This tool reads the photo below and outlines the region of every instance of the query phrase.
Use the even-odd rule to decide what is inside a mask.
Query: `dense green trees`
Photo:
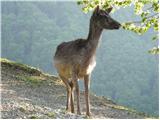
[[[73,2],[2,2],[2,56],[13,60],[31,65],[39,68],[46,72],[53,74],[57,74],[52,64],[53,56],[57,46],[59,44],[63,41],[68,41],[73,40],[77,38],[84,38],[87,36],[88,32],[90,14],[84,14],[81,10],[80,6]],[[158,56],[154,55],[148,54],[148,50],[158,43],[151,41],[153,32],[154,32],[152,28],[142,36],[138,36],[134,33],[120,29],[122,30],[114,31],[104,30],[103,37],[97,52],[97,65],[92,75],[91,87],[91,91],[95,92],[96,94],[106,96],[112,99],[118,103],[137,109],[137,110],[146,112],[151,114],[158,115]],[[132,8],[123,8],[113,14],[112,13],[113,18],[121,22],[132,20],[130,17],[133,10]]]

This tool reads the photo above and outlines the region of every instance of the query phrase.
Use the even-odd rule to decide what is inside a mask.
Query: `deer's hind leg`
[[[81,115],[79,114],[81,114],[80,107],[80,93],[79,88],[78,79],[74,82],[76,82],[76,91],[77,103],[77,114]]]
[[[84,75],[84,80],[85,94],[86,108],[86,114],[87,116],[91,116],[90,107],[90,102],[89,95],[90,81],[90,75],[86,75],[85,77]]]
[[[74,86],[74,82],[72,82],[70,83],[71,89],[71,112],[74,113],[75,112],[74,107],[74,91],[75,87]]]
[[[81,114],[80,109],[80,101],[79,97],[80,95],[78,82],[78,78],[76,73],[74,71],[72,75],[71,88],[71,92],[72,90],[71,97],[71,112],[74,113],[75,112],[74,109],[74,91],[76,90],[77,104],[77,114]]]
[[[68,80],[69,79],[67,79],[64,77],[60,75],[59,75],[62,80],[66,86],[67,94],[67,99],[66,106],[66,110],[69,112],[71,112],[71,104],[72,90],[70,84]]]

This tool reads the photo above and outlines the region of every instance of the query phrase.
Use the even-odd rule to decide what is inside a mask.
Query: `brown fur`
[[[59,75],[65,84],[67,89],[67,102],[66,109],[69,111],[74,112],[74,91],[76,88],[77,102],[77,113],[80,114],[79,97],[79,92],[78,79],[84,79],[85,90],[86,108],[86,113],[89,117],[90,115],[89,94],[89,87],[90,77],[91,73],[94,68],[96,63],[95,58],[96,49],[98,45],[101,34],[103,29],[119,29],[120,25],[119,23],[114,20],[109,16],[109,11],[110,13],[111,9],[108,9],[108,13],[107,11],[100,10],[98,6],[94,11],[94,12],[90,20],[90,28],[89,32],[88,37],[87,39],[78,39],[74,41],[66,42],[61,43],[57,48],[54,58],[54,64],[56,68]]]

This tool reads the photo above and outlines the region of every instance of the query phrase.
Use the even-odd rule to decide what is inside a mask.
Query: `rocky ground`
[[[42,118],[49,119],[47,118],[54,119],[62,118],[69,119],[75,119],[80,118],[78,119],[83,119],[87,118],[85,115],[85,106],[83,90],[81,93],[81,107],[82,115],[78,115],[69,113],[65,111],[66,95],[65,87],[61,81],[56,77],[45,74],[38,70],[34,68],[21,64],[6,60],[7,59],[1,59],[1,82],[0,86],[1,96],[1,104],[0,108],[1,114],[1,118],[14,119],[25,118],[38,119]],[[131,119],[138,118],[147,118],[146,115],[116,104],[106,98],[97,96],[93,94],[90,94],[91,102],[91,106],[92,118],[99,118],[103,119],[112,118],[122,119],[133,118]]]

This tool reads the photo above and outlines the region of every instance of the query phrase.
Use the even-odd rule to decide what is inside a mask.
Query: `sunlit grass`
[[[31,85],[39,85],[43,84],[44,80],[44,78],[43,77],[35,76],[26,76],[20,75],[22,76],[16,76],[16,78],[25,82]]]
[[[48,112],[46,115],[49,117],[54,119],[55,117],[55,112]]]
[[[40,75],[41,73],[41,71],[40,70],[30,66],[20,63],[15,62],[4,58],[0,58],[1,65],[3,62],[3,64],[13,68],[18,69],[25,71],[26,71],[31,74],[35,74]]]

